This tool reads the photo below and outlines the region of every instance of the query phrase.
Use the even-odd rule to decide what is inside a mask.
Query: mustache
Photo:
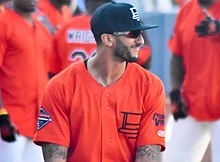
[[[130,46],[132,47],[141,48],[145,46],[146,45],[139,43],[135,43],[137,44]]]

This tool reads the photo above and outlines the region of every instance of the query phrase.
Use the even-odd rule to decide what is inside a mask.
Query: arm
[[[184,76],[184,70],[182,61],[182,57],[174,55],[172,55],[171,61],[170,68],[171,90],[176,90],[174,89],[180,90],[182,85],[182,83]]]
[[[186,118],[188,113],[187,110],[188,109],[186,104],[183,101],[181,97],[181,93],[180,93],[183,80],[184,76],[184,70],[183,66],[182,57],[174,55],[173,54],[171,61],[170,71],[171,81],[171,90],[170,94],[171,106],[171,110],[175,120],[177,121],[180,118]]]
[[[43,154],[45,162],[66,162],[67,160],[68,148],[64,146],[54,144],[50,143],[43,143],[42,146]]]
[[[142,146],[138,148],[137,147],[136,156],[135,162],[158,162],[159,158],[160,158],[160,154],[161,146],[159,145],[145,145],[147,146]]]
[[[1,94],[1,86],[0,88],[0,133],[2,140],[3,140],[7,142],[14,142],[16,139],[16,130],[12,123],[9,115],[7,111],[3,106]]]

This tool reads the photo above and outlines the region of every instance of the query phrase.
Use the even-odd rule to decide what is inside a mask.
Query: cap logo
[[[135,7],[131,7],[133,8],[130,8],[132,14],[132,18],[135,20],[140,21],[140,17],[138,13],[136,8]]]

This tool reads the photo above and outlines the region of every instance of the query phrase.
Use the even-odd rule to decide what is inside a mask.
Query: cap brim
[[[157,25],[143,25],[139,27],[140,28],[136,30],[146,30],[156,28],[160,26]]]
[[[138,26],[132,27],[125,29],[127,28],[124,28],[116,31],[128,31],[141,30],[147,30],[159,27],[158,25],[142,25]],[[113,32],[115,32],[114,30]]]

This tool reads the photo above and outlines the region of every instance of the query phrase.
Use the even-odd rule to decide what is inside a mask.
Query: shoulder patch
[[[37,129],[38,130],[39,130],[50,122],[52,121],[52,120],[49,113],[48,114],[42,106],[40,109],[40,114],[38,118]]]

